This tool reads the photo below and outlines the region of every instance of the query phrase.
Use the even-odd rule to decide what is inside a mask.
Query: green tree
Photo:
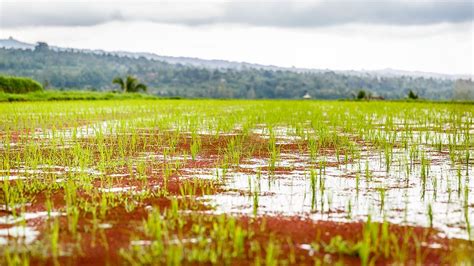
[[[418,95],[416,94],[415,94],[411,89],[408,94],[408,98],[411,99],[415,100],[418,99]]]
[[[474,100],[474,82],[471,80],[464,80],[460,79],[455,82],[453,95],[453,99],[460,100]]]
[[[127,93],[128,92],[138,92],[141,90],[146,92],[148,87],[144,84],[139,82],[136,78],[131,76],[127,76],[126,79],[119,77],[114,78],[112,82],[114,84],[118,84],[123,92]]]
[[[361,100],[362,99],[366,98],[366,92],[364,90],[360,90],[357,95],[357,99]]]

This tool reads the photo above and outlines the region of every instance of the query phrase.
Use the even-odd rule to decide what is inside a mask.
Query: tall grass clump
[[[39,91],[43,91],[43,88],[41,84],[33,79],[22,77],[6,76],[0,75],[0,92],[21,94],[31,92]]]

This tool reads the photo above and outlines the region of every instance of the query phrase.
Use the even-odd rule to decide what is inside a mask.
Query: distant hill
[[[57,46],[50,46],[50,49],[56,51],[73,51],[98,54],[110,54],[135,58],[144,57],[148,59],[152,59],[162,61],[173,64],[178,64],[215,69],[229,69],[227,68],[238,69],[255,68],[271,70],[291,70],[291,68],[286,68],[241,62],[237,62],[222,60],[210,60],[188,57],[181,57],[163,56],[151,53],[141,52],[111,51],[83,49],[59,47]],[[7,39],[0,39],[0,48],[15,49],[25,49],[34,50],[36,44],[22,42],[11,37]]]
[[[300,98],[307,93],[314,98],[332,99],[353,97],[359,90],[363,89],[374,95],[389,98],[404,98],[409,90],[413,90],[423,98],[438,99],[451,99],[453,92],[455,77],[449,76],[423,77],[424,73],[412,76],[407,73],[394,70],[385,70],[377,72],[340,71],[285,68],[219,60],[207,60],[183,57],[169,57],[146,53],[112,52],[97,50],[85,50],[50,46],[35,50],[35,45],[21,42],[12,38],[0,41],[0,56],[0,73],[31,77],[41,82],[47,87],[70,89],[114,90],[111,79],[117,76],[134,75],[151,87],[151,93],[168,96],[230,98]]]
[[[26,42],[21,42],[17,40],[12,37],[11,37],[7,39],[0,39],[0,47],[10,49],[34,49],[35,45],[36,44],[24,43]]]
[[[158,55],[153,53],[139,52],[113,51],[95,50],[85,49],[67,48],[55,46],[50,46],[50,49],[57,51],[75,51],[87,53],[102,54],[110,54],[122,56],[126,56],[136,58],[143,57],[173,64],[178,64],[214,69],[235,69],[240,70],[252,68],[277,71],[277,70],[286,71],[291,71],[301,73],[318,73],[332,71],[336,73],[349,75],[362,76],[393,77],[407,76],[456,80],[457,79],[468,79],[473,78],[468,75],[453,75],[438,73],[415,71],[408,71],[386,68],[388,69],[359,71],[353,70],[338,70],[298,68],[295,67],[289,68],[275,66],[223,60],[216,59],[212,60],[188,57],[178,57]],[[0,39],[0,48],[15,49],[28,49],[33,50],[36,44],[22,42],[11,37],[7,39]]]

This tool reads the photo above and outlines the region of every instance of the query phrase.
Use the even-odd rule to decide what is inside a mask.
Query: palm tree
[[[137,92],[141,90],[146,92],[147,91],[147,87],[145,84],[141,83],[138,82],[138,79],[132,76],[127,76],[126,79],[122,79],[121,77],[117,77],[113,79],[112,83],[114,84],[118,84],[123,92],[127,93],[128,92]]]

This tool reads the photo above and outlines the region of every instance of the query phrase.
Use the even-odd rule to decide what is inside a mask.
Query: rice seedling
[[[382,264],[463,264],[472,253],[473,183],[469,175],[472,171],[472,137],[474,109],[472,105],[449,103],[279,101],[147,100],[0,104],[0,250],[3,255],[0,264],[9,265],[35,263],[76,264],[86,257],[100,264],[229,264],[308,265],[322,263],[348,263],[357,259],[361,265]],[[447,236],[442,241],[437,238],[438,233]]]

